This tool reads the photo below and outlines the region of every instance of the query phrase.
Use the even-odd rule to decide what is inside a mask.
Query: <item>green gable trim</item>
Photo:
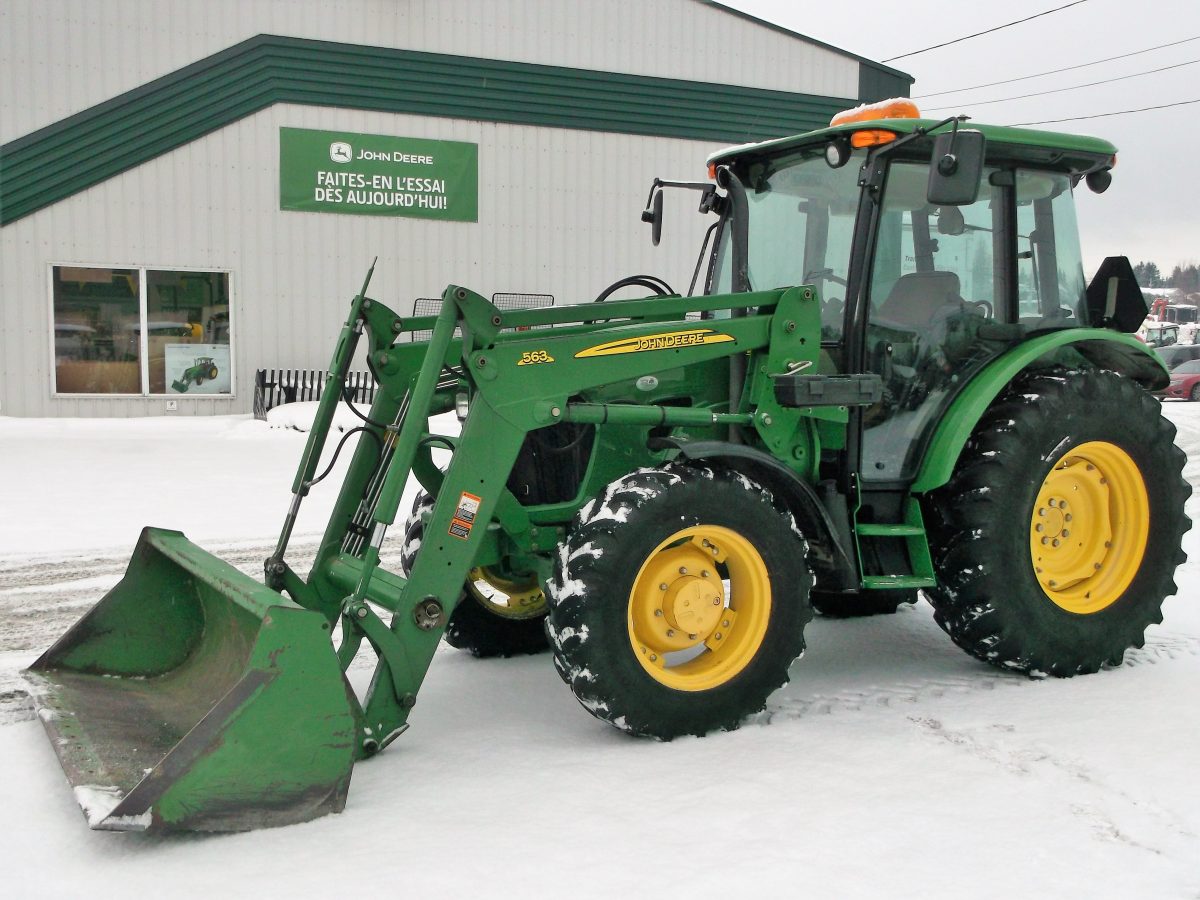
[[[825,126],[834,113],[856,103],[858,98],[835,98],[754,88],[346,44],[261,34],[0,147],[0,225],[6,225],[278,102],[509,123],[736,143],[780,137]]]
[[[900,97],[908,97],[913,80],[910,76],[893,74],[878,67],[860,63],[859,78],[859,96],[862,101],[868,103]]]

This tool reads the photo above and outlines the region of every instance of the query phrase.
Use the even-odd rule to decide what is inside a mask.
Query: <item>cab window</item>
[[[809,284],[816,286],[822,301],[822,340],[833,341],[841,339],[845,293],[859,192],[857,160],[833,170],[824,160],[823,149],[817,149],[753,164],[739,176],[747,195],[749,248],[747,262],[748,277],[752,291]],[[732,291],[731,241],[733,228],[724,227],[709,293],[727,293]]]
[[[1070,178],[1065,174],[1025,170],[1016,170],[1017,277],[1019,314],[1021,323],[1036,327],[1086,325],[1086,286]]]

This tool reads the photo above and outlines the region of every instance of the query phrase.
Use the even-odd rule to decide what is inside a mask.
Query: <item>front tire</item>
[[[544,625],[547,612],[546,597],[535,576],[507,577],[488,568],[476,568],[470,572],[458,602],[447,624],[443,637],[450,646],[464,650],[479,658],[507,657],[540,653],[549,647]],[[425,518],[433,509],[435,498],[422,490],[417,496],[406,525],[400,566],[406,576],[410,574],[424,536]]]
[[[804,651],[803,628],[813,615],[807,598],[813,581],[805,560],[806,546],[790,514],[775,504],[769,492],[740,474],[724,470],[674,465],[632,473],[610,484],[603,495],[580,509],[561,552],[550,587],[549,633],[557,669],[585,710],[629,733],[664,739],[737,727],[746,716],[763,709],[770,694],[787,681],[789,665]]]
[[[965,447],[951,482],[935,495],[931,547],[938,572],[938,586],[927,591],[937,621],[957,645],[975,657],[1004,668],[1066,677],[1121,663],[1126,648],[1143,646],[1145,628],[1161,621],[1162,599],[1175,592],[1174,571],[1185,558],[1180,542],[1189,525],[1183,506],[1192,489],[1180,476],[1186,457],[1173,443],[1175,427],[1161,416],[1158,404],[1135,383],[1112,372],[1055,370],[1021,376],[988,410]]]

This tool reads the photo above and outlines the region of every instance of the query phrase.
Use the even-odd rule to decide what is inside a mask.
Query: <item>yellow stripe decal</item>
[[[623,339],[605,343],[582,350],[575,354],[575,358],[586,358],[662,350],[675,350],[703,345],[736,341],[732,335],[716,332],[711,329],[692,329]]]

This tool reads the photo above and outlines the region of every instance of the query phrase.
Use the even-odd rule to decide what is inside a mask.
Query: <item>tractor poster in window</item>
[[[205,395],[232,393],[229,346],[214,344],[172,344],[165,347],[166,377],[170,384],[169,394]]]

